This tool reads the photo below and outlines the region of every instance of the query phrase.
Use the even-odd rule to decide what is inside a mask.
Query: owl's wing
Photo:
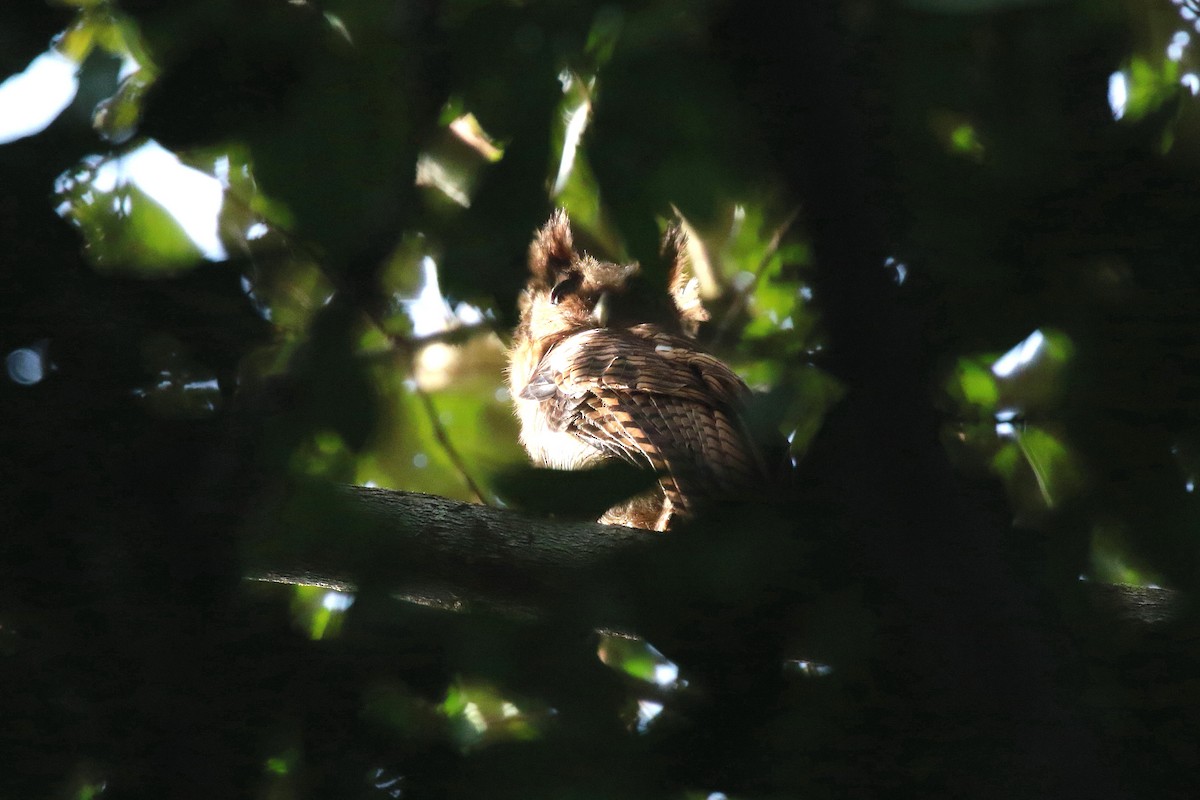
[[[642,467],[648,465],[658,473],[664,492],[675,508],[684,512],[698,499],[731,495],[749,487],[762,486],[769,472],[739,413],[750,393],[742,380],[717,358],[696,349],[691,341],[659,332],[648,325],[627,330],[591,329],[567,337],[547,351],[521,395],[538,401],[551,425],[573,435],[605,453]]]

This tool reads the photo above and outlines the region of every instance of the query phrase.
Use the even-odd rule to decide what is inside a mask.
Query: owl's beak
[[[609,314],[609,292],[602,292],[591,313],[591,320],[599,327],[603,327],[607,325]]]

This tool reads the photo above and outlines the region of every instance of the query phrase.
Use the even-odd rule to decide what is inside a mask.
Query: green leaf
[[[1148,59],[1138,56],[1133,56],[1125,69],[1127,98],[1123,117],[1130,120],[1138,120],[1155,110],[1172,97],[1177,95],[1181,90],[1178,84],[1179,76],[1179,63],[1165,58],[1153,64]]]
[[[960,398],[962,402],[989,412],[996,408],[999,396],[995,378],[990,370],[982,365],[975,359],[963,357],[958,360],[951,382],[950,392],[952,396]]]

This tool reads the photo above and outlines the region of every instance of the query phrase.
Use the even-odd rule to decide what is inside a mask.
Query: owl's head
[[[649,322],[663,324],[692,336],[701,322],[708,319],[687,254],[687,241],[682,229],[675,225],[669,227],[663,242],[663,256],[671,265],[668,285],[671,303],[665,319],[646,298],[638,298],[635,278],[639,272],[639,264],[617,264],[598,260],[575,249],[569,218],[560,208],[535,235],[529,250],[530,279],[521,299],[521,323],[534,339],[566,332],[611,325],[630,325]]]

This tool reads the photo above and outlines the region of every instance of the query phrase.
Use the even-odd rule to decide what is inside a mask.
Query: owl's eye
[[[551,291],[550,296],[550,301],[551,305],[558,305],[564,297],[576,291],[579,287],[580,279],[578,275],[570,274],[558,281]]]

